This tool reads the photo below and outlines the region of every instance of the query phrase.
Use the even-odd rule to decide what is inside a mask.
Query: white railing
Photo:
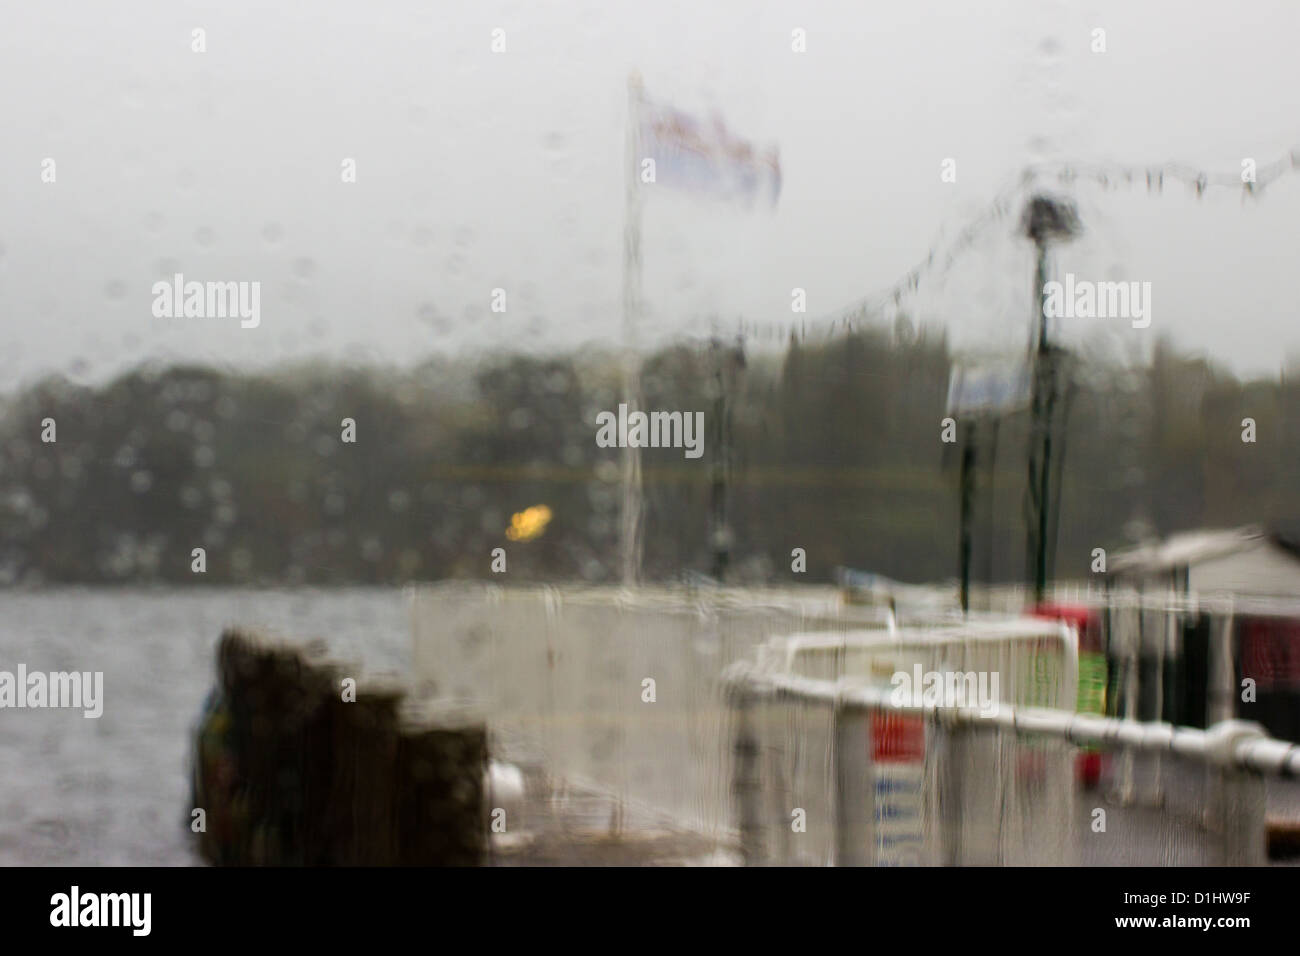
[[[850,630],[839,633],[813,632],[772,638],[758,649],[759,667],[774,672],[832,680],[842,678],[888,684],[896,673],[911,673],[916,665],[926,672],[973,672],[998,675],[1002,702],[1072,709],[1076,703],[1078,680],[1078,641],[1075,631],[1062,623],[1048,620],[977,614],[958,624],[946,620],[926,627],[915,624],[872,631]]]
[[[944,864],[1213,863],[1251,865],[1266,862],[1265,779],[1300,777],[1300,747],[1266,737],[1258,726],[1231,720],[1204,731],[1053,710],[1004,706],[991,715],[973,708],[898,704],[889,689],[844,679],[830,681],[772,672],[742,663],[727,673],[734,749],[732,790],[743,857],[749,864]],[[1072,774],[1073,756],[1085,745],[1127,755],[1137,764],[1144,799],[1120,806],[1087,806]]]
[[[440,696],[471,702],[481,711],[508,760],[521,751],[534,754],[552,777],[595,787],[692,828],[731,840],[728,714],[720,677],[728,666],[773,650],[797,633],[794,654],[808,666],[830,667],[837,677],[900,655],[933,669],[957,662],[1007,674],[1006,700],[1044,702],[1040,696],[1024,697],[1024,688],[1052,688],[1047,702],[1073,702],[1075,666],[1072,633],[1052,622],[1006,619],[955,627],[950,615],[930,614],[925,628],[886,609],[842,604],[835,589],[809,587],[785,591],[586,588],[501,587],[449,583],[416,589],[411,598],[416,677],[434,684]],[[654,680],[654,703],[646,702],[645,680]],[[1033,662],[1050,664],[1045,674],[1031,673]],[[849,658],[835,665],[834,654]],[[873,664],[858,654],[869,651]]]
[[[516,587],[450,584],[418,588],[411,597],[416,677],[434,684],[440,696],[474,703],[488,721],[499,755],[532,754],[552,779],[584,784],[728,843],[739,840],[751,862],[867,863],[1257,862],[1257,839],[1230,839],[1233,821],[1224,806],[1242,806],[1250,828],[1261,826],[1252,783],[1188,750],[1189,731],[1143,730],[1132,719],[1089,725],[1099,718],[1070,714],[1067,732],[1029,731],[1034,705],[1074,709],[1078,653],[1073,631],[1051,621],[974,614],[959,625],[942,611],[898,620],[890,610],[843,605],[833,588],[806,588],[787,591]],[[903,664],[929,671],[996,672],[1001,677],[999,719],[971,722],[952,710],[887,707],[880,682]],[[1109,643],[1119,691],[1136,705],[1139,630],[1119,622]],[[1075,759],[1086,745],[1111,750],[1101,795],[1081,790]],[[1090,813],[1110,809],[1111,836],[1092,838]],[[1285,743],[1250,743],[1236,731],[1243,754],[1276,753]],[[1112,737],[1088,743],[1089,726],[1107,726]],[[1300,787],[1280,794],[1300,808]]]

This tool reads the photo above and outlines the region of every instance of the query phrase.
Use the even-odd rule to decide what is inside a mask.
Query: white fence
[[[475,704],[509,758],[527,752],[555,779],[584,784],[739,847],[752,864],[1192,864],[1261,862],[1266,803],[1300,808],[1300,789],[1283,777],[1299,767],[1291,745],[1262,738],[1257,728],[1230,722],[1205,732],[1072,713],[1078,680],[1076,634],[1053,621],[976,614],[959,623],[940,609],[901,623],[890,610],[843,605],[834,589],[747,590],[502,588],[488,585],[444,584],[416,589],[411,598],[416,675],[436,685],[439,695]],[[889,701],[891,674],[917,667],[926,672],[997,672],[1001,707],[994,716],[928,703],[899,705]],[[1170,609],[1117,602],[1107,641],[1120,714],[1135,714],[1144,648],[1167,630]],[[1085,790],[1075,760],[1085,747],[1109,752],[1098,788]],[[1221,688],[1232,649],[1224,637],[1216,678]],[[1106,830],[1096,830],[1098,809],[1107,814]]]
[[[727,677],[733,714],[733,790],[742,851],[747,864],[862,865],[1260,864],[1266,861],[1265,779],[1289,782],[1300,772],[1300,747],[1266,737],[1257,725],[1231,721],[1204,731],[1036,708],[1003,707],[991,716],[966,707],[899,705],[885,688],[847,680],[817,680],[738,664]],[[1117,803],[1079,789],[1071,768],[1081,746],[1097,746],[1123,756],[1138,784],[1136,797]]]
[[[733,664],[761,657],[793,661],[817,676],[870,678],[870,673],[920,664],[929,671],[957,667],[1002,675],[1001,698],[1009,702],[1074,704],[1076,659],[1072,632],[1052,622],[985,618],[956,627],[948,614],[927,612],[934,626],[903,625],[888,610],[842,604],[835,589],[811,587],[786,591],[647,589],[630,592],[614,589],[504,588],[485,585],[444,584],[416,589],[412,598],[414,661],[418,677],[435,684],[439,695],[474,703],[487,719],[499,745],[534,754],[553,777],[596,787],[696,830],[731,840],[735,831],[730,795],[730,731],[721,675]],[[802,773],[829,772],[810,755]],[[653,680],[654,702],[648,702],[647,680]]]
[[[829,680],[844,678],[857,682],[890,685],[895,675],[911,675],[918,666],[923,673],[973,673],[998,675],[999,701],[1024,705],[1073,709],[1077,697],[1078,645],[1076,633],[1064,624],[1042,619],[977,615],[959,623],[944,621],[928,626],[913,625],[871,630],[850,630],[839,633],[814,632],[771,638],[758,651],[758,666],[769,671]]]

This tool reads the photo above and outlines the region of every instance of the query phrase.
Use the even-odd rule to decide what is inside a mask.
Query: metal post
[[[1117,683],[1116,717],[1130,721],[1138,721],[1138,668],[1141,638],[1141,602],[1135,605],[1125,603],[1123,607],[1110,607],[1111,639],[1120,673]],[[1131,747],[1123,746],[1116,755],[1112,798],[1122,806],[1132,803],[1134,792],[1134,755]]]
[[[868,849],[873,836],[868,821],[874,814],[874,794],[870,785],[868,712],[859,707],[845,705],[841,699],[835,703],[834,729],[835,833],[834,857],[836,866],[863,866],[871,864],[871,857]]]
[[[640,77],[633,73],[628,82],[628,105],[623,274],[623,304],[624,346],[622,392],[629,414],[640,408],[640,361],[637,349],[637,328],[641,303],[641,220],[642,196],[637,175],[639,155],[639,128],[643,93]],[[622,451],[622,470],[623,488],[621,526],[622,579],[625,586],[636,586],[640,576],[642,539],[642,478],[640,449],[627,442]]]
[[[945,746],[942,752],[942,761],[938,769],[938,812],[942,814],[939,836],[940,865],[959,866],[963,864],[963,851],[966,841],[963,824],[966,807],[964,783],[967,777],[966,749],[972,732],[953,719],[940,722],[944,730]]]
[[[762,699],[746,678],[742,677],[731,683],[729,691],[734,730],[733,745],[732,790],[737,821],[742,861],[747,866],[763,865],[765,855],[761,818],[762,795],[761,791],[760,746],[753,712]]]
[[[729,520],[732,434],[732,415],[728,394],[735,385],[735,372],[744,367],[743,345],[738,341],[734,352],[724,348],[717,338],[711,341],[710,352],[714,361],[715,372],[712,435],[711,492],[709,542],[712,553],[711,575],[720,583],[724,581],[730,560],[733,537]]]
[[[984,532],[986,536],[984,584],[986,591],[983,608],[988,611],[988,593],[996,579],[993,554],[996,534],[997,480],[996,460],[998,450],[999,416],[995,413],[989,417],[990,438],[988,451],[987,482],[986,496],[987,502]]]
[[[1260,724],[1233,720],[1218,724],[1208,732],[1206,756],[1217,776],[1215,790],[1211,797],[1209,821],[1212,831],[1221,836],[1224,854],[1222,865],[1243,866],[1265,865],[1267,861],[1266,801],[1264,780],[1259,772],[1239,766],[1235,758],[1238,748],[1243,742],[1267,738]]]
[[[1046,304],[1047,244],[1039,241],[1036,245],[1035,296],[1040,321],[1032,375],[1030,452],[1028,477],[1031,506],[1028,555],[1035,600],[1040,603],[1044,598],[1047,576],[1046,567],[1050,480],[1052,393],[1055,387],[1052,372],[1052,357],[1048,340],[1048,325],[1045,309]]]
[[[977,432],[975,419],[967,419],[963,431],[963,444],[960,474],[960,519],[959,542],[960,592],[961,610],[965,613],[969,612],[969,594],[972,542],[971,526],[973,519],[973,501],[975,477]]]
[[[1231,607],[1211,615],[1207,699],[1207,727],[1234,718],[1236,708],[1235,704],[1237,691],[1234,668],[1235,655],[1234,640],[1234,616]]]
[[[1077,215],[1070,203],[1040,195],[1032,198],[1026,208],[1022,221],[1022,231],[1034,242],[1036,251],[1035,286],[1032,299],[1036,304],[1036,342],[1031,390],[1031,423],[1027,494],[1029,506],[1027,525],[1027,563],[1036,601],[1043,601],[1047,585],[1050,542],[1052,431],[1057,389],[1057,350],[1049,343],[1049,326],[1046,311],[1046,285],[1049,266],[1049,242],[1070,239],[1079,231]]]

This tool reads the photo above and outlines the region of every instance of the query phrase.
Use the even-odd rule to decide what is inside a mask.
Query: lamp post
[[[711,575],[721,584],[725,581],[730,563],[734,537],[731,525],[730,493],[733,435],[733,411],[728,397],[737,389],[740,376],[746,366],[743,340],[739,336],[734,348],[726,348],[716,336],[709,345],[714,368],[713,399],[713,461],[711,467],[709,540],[711,552]]]
[[[1038,307],[1031,387],[1031,426],[1029,438],[1028,473],[1027,555],[1028,577],[1033,581],[1035,602],[1044,598],[1049,570],[1049,556],[1054,550],[1054,542],[1048,542],[1051,510],[1051,460],[1053,452],[1053,420],[1057,398],[1060,360],[1064,350],[1051,344],[1045,305],[1050,248],[1054,243],[1070,241],[1080,233],[1081,227],[1074,205],[1068,201],[1038,193],[1029,200],[1022,215],[1021,230],[1036,246],[1035,284],[1033,300]]]

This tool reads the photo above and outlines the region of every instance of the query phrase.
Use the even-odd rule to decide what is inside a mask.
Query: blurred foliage
[[[93,390],[52,378],[11,396],[0,407],[0,583],[80,582],[297,584],[390,583],[457,576],[490,577],[491,549],[506,548],[509,580],[614,580],[619,571],[620,452],[595,447],[595,414],[619,406],[618,357],[589,350],[567,356],[508,355],[479,363],[436,360],[409,371],[306,365],[251,376],[198,367],[142,368]],[[711,481],[726,409],[730,454],[731,573],[738,581],[790,580],[790,549],[806,549],[809,581],[825,580],[840,563],[911,581],[944,580],[957,572],[957,448],[939,441],[952,358],[944,338],[870,330],[816,345],[792,342],[784,352],[743,355],[733,346],[675,346],[647,357],[641,374],[646,408],[706,413],[705,456],[691,461],[678,449],[645,450],[645,578],[661,580],[708,570]],[[1115,549],[1149,534],[1286,519],[1300,512],[1300,385],[1292,381],[1239,381],[1202,359],[1185,358],[1161,342],[1150,365],[1135,370],[1094,361],[1075,368],[1069,402],[1056,574],[1083,576],[1094,547]],[[1023,573],[1026,422],[1024,412],[977,426],[974,571],[979,580],[1015,580]],[[532,540],[507,540],[513,514],[544,504],[552,519]],[[206,548],[207,574],[191,573],[191,549]],[[1243,444],[1241,420],[1257,421],[1258,442]],[[57,422],[57,443],[40,441],[45,417]],[[343,418],[356,420],[356,443],[341,441]]]

